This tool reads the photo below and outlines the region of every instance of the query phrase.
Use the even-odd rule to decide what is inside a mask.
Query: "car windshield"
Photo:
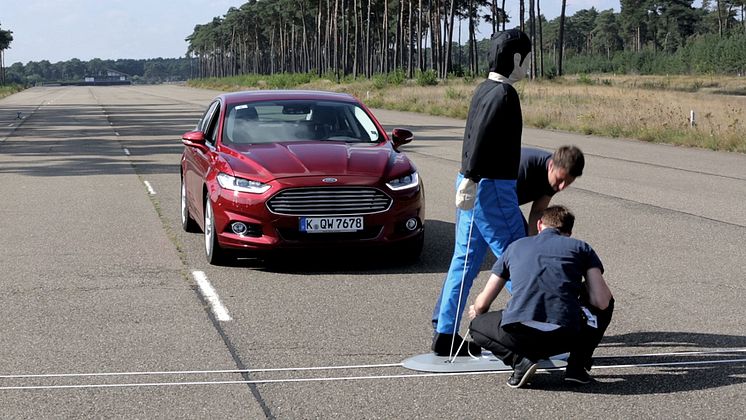
[[[286,142],[315,140],[366,143],[376,143],[381,141],[383,137],[370,117],[362,108],[352,103],[328,101],[300,100],[283,100],[279,101],[264,101],[233,105],[227,109],[222,137],[224,143],[247,144]]]

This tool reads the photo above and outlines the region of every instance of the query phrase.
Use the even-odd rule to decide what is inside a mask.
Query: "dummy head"
[[[512,29],[496,33],[492,36],[489,55],[490,71],[501,75],[515,82],[525,77],[528,67],[529,60],[527,58],[531,50],[531,45],[530,40],[526,34],[517,29]]]

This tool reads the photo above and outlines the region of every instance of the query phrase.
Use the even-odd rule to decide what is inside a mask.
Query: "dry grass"
[[[0,98],[6,97],[11,95],[22,90],[22,87],[19,85],[9,85],[5,86],[0,86]]]
[[[746,123],[744,119],[746,108],[746,97],[721,95],[703,91],[689,92],[669,90],[636,88],[623,84],[599,85],[535,83],[527,83],[520,86],[525,124],[541,128],[556,129],[604,136],[633,138],[645,141],[667,143],[729,151],[746,152]],[[690,111],[694,111],[696,125],[692,127],[689,120]]]
[[[566,77],[549,81],[522,81],[516,87],[521,97],[525,126],[562,130],[602,136],[631,138],[640,140],[746,153],[746,95],[746,77],[704,76],[641,76],[586,75]],[[398,85],[386,85],[381,87],[368,80],[339,84],[324,80],[312,82],[301,87],[306,88],[348,92],[358,97],[371,107],[408,111],[465,119],[473,90],[481,80],[465,82],[459,79],[442,81],[438,86],[419,86],[411,80]],[[692,109],[695,113],[695,127],[690,126],[689,116]],[[722,93],[742,94],[740,96]]]

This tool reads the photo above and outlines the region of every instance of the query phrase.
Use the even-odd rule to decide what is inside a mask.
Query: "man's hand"
[[[469,210],[473,208],[476,197],[477,184],[469,178],[464,178],[460,183],[457,189],[455,203],[457,207],[463,210]]]
[[[478,315],[480,315],[477,311],[474,305],[470,305],[468,313],[468,316],[470,320],[474,320]]]

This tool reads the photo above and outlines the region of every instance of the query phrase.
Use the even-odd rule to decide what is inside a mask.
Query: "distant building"
[[[85,76],[82,85],[127,85],[131,84],[130,75],[125,73],[110,69],[107,69],[103,75],[99,74],[100,75]]]

